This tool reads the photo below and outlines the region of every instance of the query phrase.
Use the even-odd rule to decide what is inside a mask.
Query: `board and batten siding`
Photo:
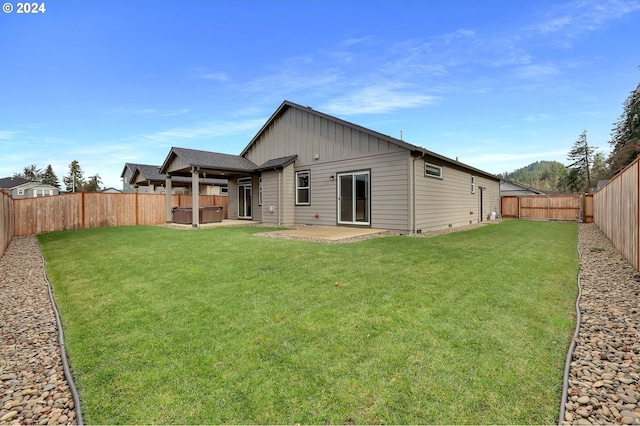
[[[295,205],[295,172],[289,176],[283,175],[287,182],[291,182],[291,196],[287,196],[287,206],[291,206],[294,212],[292,216],[294,223],[303,224],[333,226],[337,225],[337,186],[339,173],[361,171],[370,171],[371,227],[400,231],[408,231],[408,185],[407,172],[409,153],[408,149],[403,151],[328,162],[318,162],[311,165],[301,165],[295,167],[295,171],[310,171],[310,205]]]
[[[471,171],[460,168],[454,168],[443,162],[426,160],[428,162],[442,167],[442,179],[424,175],[425,161],[419,158],[415,162],[414,176],[415,180],[415,230],[433,230],[467,225],[485,220],[492,211],[498,212],[499,200],[499,181],[476,175]],[[483,201],[482,212],[484,217],[480,218],[480,186],[485,187],[482,196]],[[472,193],[471,177],[475,175],[475,193]]]
[[[263,131],[259,139],[253,143],[244,156],[256,164],[260,165],[270,160],[297,154],[296,167],[322,162],[393,152],[398,152],[407,150],[392,143],[361,131],[296,108],[289,108]]]
[[[263,185],[263,202],[261,208],[261,215],[263,223],[278,225],[291,225],[295,224],[294,215],[295,193],[295,176],[293,163],[282,170],[262,171]]]

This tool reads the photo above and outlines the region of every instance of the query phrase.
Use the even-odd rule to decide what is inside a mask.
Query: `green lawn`
[[[578,264],[576,224],[506,221],[498,224],[433,238],[387,237],[346,244],[328,244],[257,237],[251,234],[264,228],[225,228],[185,231],[154,227],[118,227],[44,234],[39,236],[64,328],[67,347],[87,424],[224,424],[547,424],[557,422],[564,361],[573,328]]]

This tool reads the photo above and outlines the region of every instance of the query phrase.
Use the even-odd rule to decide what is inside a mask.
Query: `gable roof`
[[[163,183],[166,181],[167,176],[160,173],[160,166],[155,165],[137,164],[126,163],[130,166],[135,166],[128,182],[131,185],[135,185],[137,176],[141,176],[146,182]],[[213,185],[224,186],[227,184],[227,180],[223,179],[206,178],[200,180],[200,183],[204,185]],[[174,186],[186,186],[181,184],[191,184],[191,177],[172,176],[171,179]]]
[[[286,167],[291,164],[294,163],[298,156],[295,155],[288,156],[269,160],[256,169],[256,171],[260,171],[277,168],[282,168]]]
[[[22,184],[15,187],[13,188],[28,189],[34,188],[45,189],[50,189],[59,190],[58,188],[48,184],[40,182],[28,181],[27,182]]]
[[[174,175],[190,175],[190,168],[199,168],[206,172],[217,173],[224,174],[230,172],[246,173],[251,174],[259,167],[256,164],[245,158],[237,155],[226,154],[214,152],[198,150],[176,147],[172,147],[163,164],[160,169],[160,174],[166,174],[168,168],[170,164],[174,159],[178,158],[187,166],[182,169],[171,174]]]
[[[1,178],[0,181],[0,188],[3,189],[10,189],[18,186],[23,184],[33,182],[29,180],[21,177],[8,177],[6,178]]]
[[[288,109],[292,108],[305,111],[311,114],[337,123],[396,145],[409,150],[416,155],[420,156],[425,155],[438,159],[446,163],[467,169],[496,180],[500,180],[500,178],[487,172],[449,158],[423,148],[375,131],[341,119],[315,110],[310,107],[305,107],[295,103],[285,100],[271,116],[246,146],[240,154],[240,156],[244,156],[257,141],[260,137],[271,124]]]
[[[125,165],[121,174],[120,177],[123,178],[127,169],[129,170],[131,174],[135,173],[138,164],[132,163],[125,163]]]
[[[500,187],[501,192],[515,192],[526,193],[528,192],[539,195],[543,195],[547,193],[512,181],[505,180],[501,182],[501,189]]]

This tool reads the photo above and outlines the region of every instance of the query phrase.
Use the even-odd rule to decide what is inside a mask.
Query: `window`
[[[17,188],[17,195],[24,195],[24,190],[23,188],[19,188],[18,190]]]
[[[440,166],[425,162],[425,176],[431,177],[438,178],[442,179],[442,167]]]
[[[259,190],[258,205],[260,205],[261,207],[263,200],[263,188],[262,177],[259,177]]]
[[[296,205],[310,205],[310,171],[301,171],[296,173]]]
[[[474,194],[476,193],[476,183],[475,176],[471,176],[471,193]]]

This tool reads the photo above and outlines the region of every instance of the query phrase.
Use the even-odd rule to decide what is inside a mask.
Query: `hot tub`
[[[199,223],[203,224],[205,223],[222,222],[223,218],[223,206],[205,206],[199,208]],[[172,210],[172,219],[173,223],[186,224],[191,224],[193,223],[192,219],[193,207],[174,207]]]

